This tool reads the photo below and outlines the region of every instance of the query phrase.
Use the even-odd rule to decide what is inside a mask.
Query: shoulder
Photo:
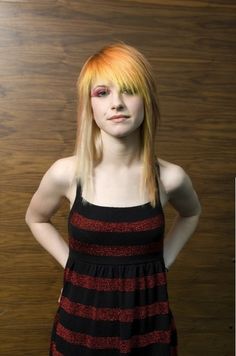
[[[166,193],[169,194],[177,189],[182,185],[183,185],[187,178],[187,174],[184,169],[180,166],[174,163],[158,158],[158,162],[160,169],[160,179],[164,188]]]
[[[60,158],[53,163],[50,168],[51,172],[57,173],[61,177],[67,176],[68,172],[70,175],[74,173],[76,158],[76,156],[70,156],[68,157]]]
[[[33,222],[44,222],[49,220],[52,215],[56,212],[59,207],[61,203],[61,198],[66,197],[71,183],[74,175],[75,159],[71,157],[63,158],[58,160],[52,164],[43,176],[37,189],[32,198],[26,214],[26,221]]]
[[[199,215],[201,212],[201,206],[196,192],[192,184],[192,182],[189,176],[182,167],[173,163],[158,158],[158,161],[160,169],[160,179],[165,191],[168,198],[169,203],[183,216],[188,216]]]
[[[58,187],[65,191],[73,184],[75,177],[76,156],[68,156],[70,157],[61,158],[57,160],[50,166],[45,175],[48,179],[49,179]]]

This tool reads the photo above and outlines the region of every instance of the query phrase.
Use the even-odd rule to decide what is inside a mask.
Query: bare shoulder
[[[68,192],[73,182],[75,175],[75,156],[70,156],[72,157],[62,158],[54,162],[49,168],[43,176],[38,187],[31,200],[26,213],[26,222],[29,224],[33,222],[39,222],[48,221],[50,218],[57,210],[60,206],[62,197],[68,197]]]
[[[160,179],[163,186],[165,192],[168,198],[168,202],[183,216],[189,216],[196,215],[200,214],[201,210],[201,206],[196,192],[192,184],[190,177],[182,167],[176,164],[166,161],[162,159],[158,158],[158,161],[160,169]]]
[[[166,193],[169,194],[179,188],[183,183],[186,178],[186,173],[182,167],[178,165],[168,161],[158,158],[158,161],[160,169],[160,177],[161,181]]]
[[[67,197],[71,186],[75,180],[75,156],[71,156],[69,157],[61,158],[55,161],[48,169],[42,178],[38,189],[38,193],[45,195],[51,195],[55,197]]]
[[[70,187],[73,182],[75,178],[75,172],[76,156],[68,156],[70,157],[61,158],[54,162],[51,166],[47,172],[48,176],[49,174],[56,185],[63,187],[66,189]]]

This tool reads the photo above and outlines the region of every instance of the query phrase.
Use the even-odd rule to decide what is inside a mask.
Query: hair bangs
[[[138,70],[135,70],[134,65],[129,64],[127,60],[118,60],[104,55],[99,58],[94,58],[91,64],[90,62],[91,67],[89,72],[92,73],[92,77],[90,77],[90,87],[97,81],[101,81],[101,84],[108,85],[112,82],[121,90],[127,90],[133,94],[139,94],[145,97],[144,87],[145,89],[145,83],[142,79],[140,75]]]

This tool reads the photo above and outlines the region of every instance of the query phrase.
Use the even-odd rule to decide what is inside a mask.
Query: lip
[[[124,119],[125,118],[129,118],[129,116],[127,115],[115,115],[109,118],[110,120],[122,118]]]

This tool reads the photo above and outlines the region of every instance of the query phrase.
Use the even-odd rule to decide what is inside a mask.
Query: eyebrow
[[[106,84],[101,84],[99,85],[98,85],[91,89],[95,89],[99,87],[110,86]]]

